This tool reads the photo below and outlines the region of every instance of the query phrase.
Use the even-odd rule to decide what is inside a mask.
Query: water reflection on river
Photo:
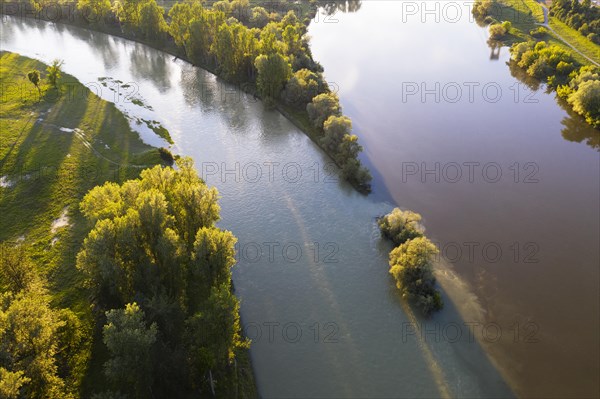
[[[469,3],[454,3],[462,15],[438,12],[425,13],[425,3],[365,1],[358,13],[339,14],[311,25],[313,56],[323,64],[328,81],[337,83],[344,112],[350,116],[365,149],[367,161],[379,172],[374,191],[402,206],[422,213],[430,236],[435,238],[459,275],[470,284],[480,303],[487,323],[498,323],[504,333],[498,342],[485,344],[520,395],[532,397],[599,397],[599,348],[600,182],[600,135],[540,85],[509,63],[508,48],[489,50],[486,32],[470,19]],[[431,2],[429,10],[441,9],[452,2]]]
[[[97,93],[131,115],[159,121],[171,131],[177,153],[192,156],[208,183],[217,186],[222,196],[222,226],[233,231],[239,239],[239,262],[234,271],[236,294],[241,298],[243,323],[253,342],[251,353],[259,391],[263,397],[478,397],[509,397],[512,393],[478,344],[481,334],[449,339],[444,327],[452,323],[465,329],[464,321],[479,317],[480,307],[449,270],[441,269],[440,276],[448,288],[444,312],[429,320],[422,320],[402,304],[387,270],[389,244],[380,239],[374,217],[389,211],[393,205],[361,196],[337,179],[337,172],[331,169],[329,160],[311,141],[278,113],[265,110],[261,103],[225,84],[212,75],[146,46],[72,27],[6,17],[2,24],[1,48],[48,62],[57,57],[66,60],[64,71],[101,90]],[[150,108],[137,106],[97,83],[104,76],[131,86]],[[162,143],[149,132],[142,132],[147,142]],[[417,329],[437,333],[411,333]],[[457,310],[451,297],[461,305]]]

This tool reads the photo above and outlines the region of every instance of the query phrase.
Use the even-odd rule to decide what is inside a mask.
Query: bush
[[[599,35],[595,33],[590,33],[587,37],[590,41],[596,44],[599,44],[600,46],[600,35]]]
[[[548,46],[543,40],[534,44],[533,42],[521,43],[512,46],[510,51],[513,59],[517,62],[518,66],[525,69],[528,75],[543,80],[547,80],[559,83],[567,78],[569,74],[575,67],[575,63],[572,55],[556,45],[552,45]]]
[[[530,31],[530,35],[538,39],[540,39],[544,37],[548,34],[548,30],[546,28],[542,27],[537,27],[539,28]]]

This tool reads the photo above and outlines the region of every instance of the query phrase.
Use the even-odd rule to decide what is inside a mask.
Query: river
[[[472,288],[482,306],[487,322],[501,325],[504,333],[497,343],[485,345],[503,367],[519,395],[531,397],[599,397],[599,357],[600,173],[600,133],[561,107],[553,94],[529,81],[531,87],[510,74],[508,48],[501,48],[496,59],[492,59],[486,32],[471,19],[469,2],[427,2],[363,1],[359,12],[322,17],[310,26],[313,56],[323,64],[327,80],[337,86],[344,112],[352,118],[355,130],[366,150],[366,162],[379,173],[375,190],[401,206],[422,213],[429,235],[437,241],[446,259]],[[513,333],[517,325],[524,336],[515,342]]]
[[[343,108],[352,117],[366,151],[366,158],[376,173],[375,194],[365,198],[340,181],[326,156],[301,132],[277,112],[265,110],[262,104],[207,72],[144,45],[79,28],[9,17],[2,22],[1,48],[48,62],[57,57],[65,60],[64,70],[89,86],[131,116],[157,120],[171,132],[176,153],[192,157],[206,182],[220,189],[223,226],[238,236],[238,262],[233,275],[246,334],[253,339],[251,355],[259,391],[262,397],[507,397],[543,386],[578,383],[589,390],[590,362],[579,349],[598,350],[590,339],[598,330],[594,318],[597,270],[589,266],[597,259],[598,215],[597,151],[583,144],[566,142],[560,135],[560,122],[566,115],[551,96],[539,94],[538,114],[518,121],[511,103],[455,106],[453,112],[442,104],[395,103],[399,73],[414,71],[415,82],[443,68],[436,61],[443,61],[448,79],[514,81],[503,62],[488,62],[489,50],[480,42],[455,44],[455,51],[433,51],[432,59],[398,62],[420,36],[414,33],[387,58],[377,51],[374,40],[361,40],[351,21],[371,21],[375,36],[386,32],[383,20],[373,20],[378,12],[365,3],[359,13],[339,15],[337,25],[311,25],[315,55],[326,67],[328,80],[338,82]],[[423,213],[429,235],[440,242],[476,240],[539,242],[538,264],[516,265],[501,261],[492,266],[440,261],[436,273],[444,289],[445,310],[425,321],[402,304],[387,270],[389,244],[380,239],[374,218],[389,211],[395,204]],[[540,184],[421,184],[410,180],[398,185],[398,159],[412,162],[453,160],[538,163]],[[482,35],[470,24],[446,33],[441,23],[436,27],[440,41]],[[516,317],[526,331],[517,333],[519,343],[506,344]],[[132,123],[146,142],[160,146],[161,139]],[[528,321],[539,324],[536,344],[520,342],[530,337]],[[565,373],[560,381],[539,375],[548,367]],[[512,370],[514,366],[537,379],[529,383]],[[352,62],[341,64],[343,51],[354,52]],[[133,93],[149,108],[125,101]],[[321,41],[316,37],[318,29],[331,29]],[[401,45],[402,38],[393,36],[387,45]],[[388,33],[408,26],[387,24]],[[97,84],[102,77],[111,77],[107,87]],[[550,348],[551,363],[539,355]],[[503,338],[494,343],[496,335],[496,322]],[[120,85],[121,96],[108,89]],[[527,146],[517,139],[527,140],[538,139]],[[532,295],[540,306],[533,308]],[[557,249],[551,238],[561,241]]]

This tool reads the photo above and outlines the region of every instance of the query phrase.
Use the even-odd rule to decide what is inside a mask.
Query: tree
[[[337,95],[333,93],[322,93],[313,98],[311,103],[307,104],[307,110],[309,118],[315,127],[322,128],[325,121],[331,116],[341,116],[341,109]]]
[[[252,10],[252,14],[250,18],[250,25],[260,29],[267,25],[270,21],[269,14],[265,8],[261,7],[253,7]]]
[[[66,388],[64,380],[58,376],[57,362],[59,329],[64,325],[59,316],[49,305],[50,297],[39,281],[27,289],[18,293],[6,292],[0,295],[0,367],[8,371],[3,372],[12,382],[4,381],[0,384],[3,390],[11,392],[18,391],[25,397],[36,399],[59,399],[72,397]]]
[[[370,192],[371,188],[370,183],[372,177],[368,169],[362,166],[360,160],[353,158],[348,158],[342,165],[342,175],[344,179],[345,179],[359,189],[360,192],[366,193]]]
[[[321,145],[329,152],[337,155],[339,151],[339,148],[345,136],[350,134],[352,127],[352,122],[347,116],[338,116],[332,115],[323,124],[324,135],[320,140]]]
[[[250,6],[249,0],[234,0],[230,2],[230,11],[235,19],[243,23],[248,23],[252,14]]]
[[[29,258],[25,247],[1,244],[0,273],[0,337],[0,397],[60,398],[72,398],[72,393],[78,390],[82,371],[86,366],[89,342],[84,341],[88,330],[70,309],[57,309],[50,306],[50,297],[45,287],[45,282],[35,271],[34,265]]]
[[[25,377],[23,371],[12,372],[8,370],[3,367],[0,367],[0,397],[5,398],[12,399],[16,399],[20,397],[21,386],[22,387],[26,384],[31,381],[29,378]]]
[[[219,11],[224,13],[226,15],[230,15],[232,10],[231,9],[231,3],[227,0],[221,0],[214,2],[212,5],[213,10]]]
[[[193,259],[190,266],[188,284],[188,310],[193,313],[198,310],[210,291],[211,287],[231,284],[231,269],[236,262],[235,257],[235,247],[236,239],[230,231],[223,231],[214,227],[203,227],[198,231],[194,245]]]
[[[183,396],[190,393],[202,394],[195,383],[200,375],[189,374],[199,369],[189,369],[188,364],[205,364],[195,356],[201,355],[185,343],[186,320],[200,314],[203,320],[220,320],[221,336],[211,335],[211,340],[202,342],[211,357],[211,367],[220,367],[228,362],[229,356],[244,342],[223,334],[232,329],[239,332],[239,324],[234,313],[238,311],[238,301],[231,291],[231,269],[235,263],[235,237],[229,232],[218,229],[215,224],[219,217],[218,192],[201,181],[190,158],[177,159],[177,169],[159,166],[142,171],[139,178],[121,184],[109,183],[91,190],[84,198],[80,206],[82,213],[94,226],[85,240],[77,259],[77,266],[82,272],[97,304],[104,309],[122,309],[113,317],[131,319],[139,326],[144,320],[143,337],[152,329],[156,341],[152,348],[161,362],[154,371],[137,370],[130,376],[119,378],[119,371],[127,368],[133,354],[122,349],[112,349],[114,361],[106,368],[114,383],[113,391],[147,397],[152,396],[142,388],[148,386],[154,396]],[[115,329],[126,332],[115,337],[129,336],[128,328]],[[152,373],[161,377],[148,379],[145,373]],[[220,290],[219,295],[211,299],[216,286]],[[144,358],[138,361],[145,364],[147,350],[143,349]],[[227,346],[227,356],[223,358],[223,345]],[[228,306],[214,304],[219,297],[218,303],[226,302]]]
[[[301,23],[300,22],[296,14],[293,10],[289,10],[286,14],[281,20],[281,26],[284,28],[288,26],[296,26]]]
[[[37,276],[29,259],[26,253],[25,247],[21,245],[17,246],[13,246],[5,243],[0,243],[0,286],[4,292],[11,291],[9,292],[17,293],[30,287],[37,280]]]
[[[211,49],[217,60],[221,73],[228,79],[236,81],[243,81],[244,75],[249,76],[248,72],[251,68],[257,52],[257,45],[255,36],[248,28],[237,22],[230,25],[224,23],[219,28],[214,42]]]
[[[286,47],[287,54],[300,54],[304,52],[302,46],[301,34],[298,28],[294,25],[287,25],[282,32],[282,38],[284,43]]]
[[[158,6],[155,0],[148,0],[140,7],[140,14],[139,27],[144,37],[150,39],[156,39],[160,37],[163,32],[167,31],[168,27],[164,19],[164,9]]]
[[[218,31],[218,27],[225,23],[225,14],[219,11],[211,11],[205,10],[205,11],[192,19],[189,26],[190,34],[187,47],[188,49],[188,55],[194,60],[201,62],[206,61]]]
[[[510,49],[511,57],[514,61],[519,62],[520,62],[524,54],[533,50],[534,42],[521,42],[514,44]]]
[[[239,303],[226,283],[212,288],[203,312],[196,313],[186,321],[186,345],[190,354],[189,362],[196,375],[203,375],[211,369],[229,364],[234,358],[234,349],[249,347],[249,342],[240,337]]]
[[[148,0],[115,0],[113,4],[113,11],[121,23],[136,28],[140,26],[140,12],[142,5]]]
[[[51,65],[47,67],[47,79],[50,85],[56,88],[57,88],[58,82],[61,76],[61,70],[62,66],[64,63],[64,61],[58,59],[54,59],[56,60],[53,60]]]
[[[41,89],[39,85],[40,81],[40,75],[38,71],[36,70],[32,70],[27,75],[30,82],[38,89],[38,93],[41,94]]]
[[[285,58],[280,54],[276,53],[269,55],[261,55],[256,58],[255,65],[258,73],[257,82],[257,87],[259,92],[263,99],[268,100],[272,100],[278,98],[282,90],[285,83],[290,77],[292,72],[289,64]]]
[[[403,244],[407,241],[413,239],[423,236],[424,229],[420,223],[422,218],[420,214],[410,211],[411,210],[403,211],[398,208],[394,208],[391,212],[378,220],[378,224],[382,234],[393,242],[395,246]]]
[[[358,142],[358,137],[355,135],[347,134],[343,136],[342,141],[338,147],[338,152],[337,159],[339,163],[344,164],[347,160],[352,159],[356,159],[359,154],[363,150],[362,146]]]
[[[260,30],[260,50],[261,54],[270,55],[277,53],[282,54],[286,54],[285,44],[281,41],[282,37],[282,33],[281,24],[274,22],[269,22],[264,28]]]
[[[492,0],[481,0],[474,3],[472,12],[476,19],[481,23],[485,17],[490,15],[493,10],[491,9],[497,4]]]
[[[577,90],[568,96],[568,102],[572,105],[574,110],[585,118],[588,123],[597,128],[600,128],[600,80],[586,80],[579,84]]]
[[[109,350],[110,358],[104,365],[105,374],[118,390],[129,394],[136,398],[145,398],[151,396],[150,384],[152,380],[152,346],[156,343],[158,333],[156,324],[146,326],[144,313],[135,302],[126,305],[124,309],[116,309],[106,312],[107,321],[103,328],[103,341]]]
[[[218,218],[217,191],[213,188],[208,188],[197,175],[190,160],[178,160],[179,170],[157,166],[142,172],[141,179],[128,181],[121,186],[111,183],[92,189],[84,198],[81,205],[82,213],[97,224],[85,240],[77,260],[78,267],[84,272],[96,298],[103,304],[119,307],[133,300],[135,296],[149,298],[164,290],[174,297],[183,299],[185,294],[184,269],[189,261],[198,230],[204,227],[211,227]]]
[[[321,75],[308,69],[300,69],[289,79],[285,86],[284,97],[286,103],[299,107],[304,107],[317,95],[326,91],[326,85]]]
[[[170,19],[170,23],[168,29],[169,34],[173,37],[175,44],[178,46],[186,47],[191,33],[191,24],[193,20],[200,17],[204,12],[201,2],[196,0],[190,0],[192,1],[176,2],[170,9],[168,15]]]
[[[77,8],[81,14],[84,20],[88,23],[97,23],[101,22],[104,17],[111,11],[111,4],[110,0],[77,0]]]
[[[432,268],[433,257],[438,253],[437,247],[425,237],[417,237],[417,238],[409,240],[395,248],[390,253],[390,273],[395,278],[397,287],[400,291],[403,298],[415,300],[417,304],[426,315],[443,307],[441,296],[438,291],[434,288],[435,281]]]
[[[358,137],[355,135],[347,134],[343,136],[342,141],[338,147],[338,153],[336,158],[342,169],[342,176],[348,181],[360,190],[364,192],[369,192],[371,188],[370,183],[372,177],[368,169],[362,166],[358,156],[363,149],[358,143]]]

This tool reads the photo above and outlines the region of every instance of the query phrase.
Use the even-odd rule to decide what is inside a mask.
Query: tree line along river
[[[374,194],[366,198],[341,181],[329,159],[308,138],[277,112],[266,110],[260,102],[202,70],[147,46],[83,29],[7,17],[2,25],[2,49],[44,60],[65,59],[64,71],[98,88],[98,94],[134,118],[157,120],[171,132],[174,153],[192,156],[201,175],[221,192],[222,226],[238,236],[238,263],[233,274],[245,332],[253,340],[251,354],[259,391],[263,397],[506,397],[516,394],[546,396],[593,392],[593,373],[599,369],[588,353],[597,353],[597,297],[598,231],[598,149],[578,142],[594,136],[587,127],[561,108],[551,96],[520,84],[506,65],[507,52],[491,62],[482,29],[464,20],[454,24],[394,23],[395,2],[365,2],[357,13],[335,14],[336,24],[313,23],[310,28],[314,55],[325,67],[327,80],[337,85],[345,114],[351,116],[375,177]],[[387,256],[391,246],[382,240],[374,218],[387,212],[396,204],[422,213],[429,235],[442,251],[437,273],[447,305],[443,312],[425,321],[403,305],[388,274]],[[459,87],[482,87],[493,81],[504,93],[498,101],[491,102],[492,89],[449,101]],[[126,83],[146,107],[134,104],[97,81],[110,76],[114,90]],[[149,130],[132,122],[145,141],[158,146],[166,144]],[[527,106],[515,100],[515,83],[520,96],[539,100]],[[357,28],[366,24],[371,29],[368,38]]]

